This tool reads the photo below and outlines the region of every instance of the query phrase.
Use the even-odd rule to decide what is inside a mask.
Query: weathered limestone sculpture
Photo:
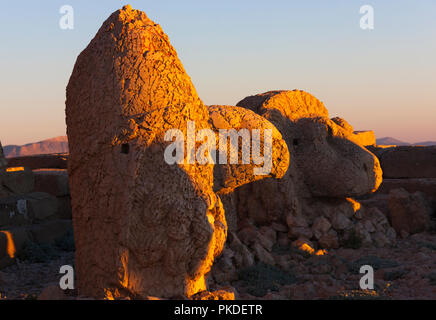
[[[152,296],[168,298],[192,295],[206,289],[204,276],[210,269],[214,260],[220,253],[226,239],[227,227],[222,203],[214,188],[214,171],[219,165],[190,163],[194,155],[188,152],[183,162],[171,165],[164,160],[165,149],[172,143],[165,138],[165,133],[175,128],[187,136],[187,123],[195,123],[195,130],[213,129],[214,117],[210,118],[208,108],[203,104],[164,32],[142,12],[126,6],[111,15],[104,23],[93,40],[79,56],[67,87],[66,118],[70,152],[69,170],[76,249],[76,270],[80,294],[96,297],[116,297],[125,295],[142,298]],[[224,163],[218,171],[224,172],[217,190],[226,189],[227,193],[235,187],[259,178],[252,176],[252,164],[242,165],[241,176],[236,172],[232,176]],[[269,176],[283,176],[289,162],[289,155],[285,144],[277,130],[273,136],[279,147]],[[266,120],[243,109],[237,112],[249,114],[263,127],[274,127]],[[196,142],[194,147],[197,151],[201,143]],[[240,125],[250,127],[248,122]]]
[[[340,237],[347,237],[347,232],[339,235],[333,230],[326,234],[331,225],[330,221],[325,233],[314,232],[317,228],[316,221],[325,215],[331,219],[344,221],[343,216],[348,220],[360,210],[360,206],[348,198],[362,195],[376,191],[382,180],[382,173],[378,159],[366,149],[354,140],[352,128],[348,129],[329,119],[327,110],[319,100],[304,91],[295,90],[293,91],[273,91],[245,98],[236,105],[255,111],[274,124],[286,140],[290,154],[290,166],[284,177],[279,179],[270,178],[241,187],[224,201],[227,212],[237,212],[239,221],[244,225],[244,220],[248,219],[257,225],[269,225],[275,222],[289,225],[289,238],[294,239],[302,237],[308,240],[320,241],[320,246],[324,248],[327,241],[322,241],[322,237],[334,238],[336,245]],[[351,231],[352,223],[346,223],[346,228],[339,229],[343,231]],[[294,223],[304,219],[305,223]],[[392,233],[392,229],[380,232],[388,232]],[[336,226],[341,224],[332,223]]]

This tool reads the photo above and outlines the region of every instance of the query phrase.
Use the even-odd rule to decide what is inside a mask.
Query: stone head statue
[[[205,150],[208,155],[215,147],[203,148],[206,140],[208,145],[216,138],[209,133],[226,127],[226,114],[232,113],[241,115],[235,126],[249,129],[252,124],[244,115],[248,115],[259,124],[274,128],[267,120],[244,108],[210,110],[203,104],[167,36],[159,25],[150,20],[145,13],[126,6],[111,15],[104,23],[94,38],[77,59],[67,87],[66,118],[70,152],[69,171],[76,253],[76,269],[79,293],[95,297],[116,297],[125,295],[142,298],[147,296],[170,297],[190,296],[206,289],[204,276],[210,269],[215,257],[219,255],[226,239],[227,227],[223,206],[217,191],[229,192],[237,186],[258,179],[252,172],[256,165],[244,164],[241,168],[232,164],[198,163],[198,150]],[[281,146],[272,159],[272,170],[264,176],[282,176],[286,171],[289,160],[287,146],[276,129],[272,134],[272,142]]]
[[[382,172],[378,159],[366,149],[354,141],[351,131],[329,119],[328,112],[323,103],[307,92],[296,90],[292,91],[272,91],[248,97],[240,101],[237,105],[254,111],[267,119],[276,126],[286,141],[290,154],[290,163],[288,171],[282,179],[266,179],[243,187],[237,191],[239,201],[238,206],[239,214],[243,217],[249,217],[262,224],[277,220],[284,220],[287,214],[300,215],[304,200],[318,197],[343,198],[359,196],[376,191],[382,180]]]

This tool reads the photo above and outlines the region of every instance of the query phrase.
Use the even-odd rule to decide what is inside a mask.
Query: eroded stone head
[[[190,163],[186,154],[183,162],[171,165],[165,161],[165,149],[172,143],[165,138],[169,130],[178,129],[184,137],[188,136],[188,123],[195,123],[195,131],[213,129],[208,110],[199,97],[177,54],[159,25],[150,20],[145,13],[126,6],[111,15],[104,23],[92,41],[78,57],[67,88],[66,118],[70,152],[69,171],[76,249],[76,267],[79,293],[93,297],[144,296],[171,297],[190,296],[206,289],[205,276],[222,249],[226,238],[227,228],[223,205],[214,188],[214,164]],[[230,191],[234,186],[249,182],[251,178],[242,177],[238,179],[237,175],[227,181],[234,181],[224,186]],[[272,173],[280,176],[282,169],[276,169],[288,158],[284,157],[273,163]],[[198,148],[201,143],[196,141],[194,146]]]
[[[235,164],[225,160],[223,164],[217,158],[217,164],[214,169],[214,189],[220,194],[226,194],[231,192],[238,187],[248,183],[271,177],[280,178],[284,176],[288,169],[289,165],[289,153],[286,143],[283,139],[281,134],[274,125],[263,117],[250,110],[241,107],[212,105],[208,107],[210,115],[210,122],[213,129],[217,134],[216,146],[218,150],[223,140],[226,147],[226,160],[230,160],[231,147],[235,146],[235,155],[239,159],[247,159],[248,164],[245,165],[239,161]],[[268,131],[270,132],[271,144],[266,143],[266,136]],[[259,142],[257,148],[255,139]],[[226,135],[231,137],[226,139]]]
[[[338,197],[353,197],[375,192],[382,182],[382,173],[379,161],[375,156],[363,147],[348,139],[349,132],[326,118],[304,118],[297,121],[295,125],[293,142],[295,155],[298,167],[302,172],[305,182],[313,196]]]
[[[184,164],[171,166],[164,161],[164,151],[169,142],[164,139],[165,131],[176,127],[186,134],[186,122],[194,121],[197,130],[208,127],[208,111],[198,96],[175,51],[162,29],[142,12],[126,6],[112,14],[103,24],[95,37],[78,58],[67,88],[66,115],[70,152],[69,170],[76,244],[76,266],[80,291],[84,294],[96,297],[121,295],[170,297],[180,295],[188,296],[205,289],[204,275],[211,267],[214,257],[220,253],[226,237],[226,223],[221,202],[213,191],[213,167]]]
[[[301,177],[303,178],[310,193],[314,196],[345,197],[358,196],[376,191],[382,180],[382,172],[378,159],[364,147],[354,142],[353,132],[328,118],[328,112],[323,103],[310,94],[303,91],[296,90],[292,91],[273,91],[245,98],[236,105],[256,111],[274,124],[284,136]]]

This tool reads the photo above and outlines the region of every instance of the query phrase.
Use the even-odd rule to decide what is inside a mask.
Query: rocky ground
[[[45,288],[55,285],[59,286],[59,280],[61,276],[59,270],[62,265],[72,265],[74,262],[74,252],[63,251],[59,250],[57,253],[57,257],[43,262],[25,261],[20,262],[18,259],[15,264],[8,267],[0,271],[0,298],[3,299],[18,300],[37,299],[38,297]]]
[[[258,264],[239,272],[238,277],[229,283],[236,291],[236,299],[271,299],[278,300],[323,299],[436,299],[436,234],[422,233],[411,236],[406,239],[399,239],[392,248],[331,249],[324,255],[316,256],[294,249],[275,247],[273,251],[275,258],[284,262],[276,267]],[[74,252],[58,249],[49,251],[39,251],[39,258],[34,254],[0,271],[0,295],[2,299],[37,299],[43,290],[58,285],[60,277],[59,271],[60,265],[74,265]],[[360,265],[372,265],[375,271],[375,289],[365,291],[360,289],[359,282],[362,276],[359,272]],[[55,293],[54,298],[74,298],[74,293],[70,292],[66,297]]]
[[[325,255],[321,256],[302,254],[296,250],[292,253],[276,252],[291,262],[287,273],[277,268],[274,272],[263,270],[257,266],[257,272],[252,271],[246,278],[238,280],[232,283],[239,294],[239,299],[394,299],[436,299],[436,234],[415,234],[407,239],[401,239],[391,248],[377,248],[341,249],[331,250]],[[375,272],[375,289],[366,291],[360,289],[359,283],[363,274],[358,274],[361,265],[371,265]],[[280,280],[289,283],[283,285]]]

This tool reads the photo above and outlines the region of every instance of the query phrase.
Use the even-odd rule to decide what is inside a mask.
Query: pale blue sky
[[[4,3],[0,12],[0,38],[2,43],[0,53],[0,139],[3,144],[22,144],[65,134],[65,89],[76,58],[93,37],[103,22],[113,12],[129,2],[135,8],[145,11],[149,17],[162,26],[178,53],[200,96],[206,104],[235,104],[245,96],[276,89],[302,89],[312,93],[326,104],[332,117],[337,115],[345,118],[358,130],[373,129],[378,137],[391,136],[411,142],[436,139],[436,0],[381,0],[365,1],[355,0],[257,1],[253,0],[193,1],[99,1],[71,0],[23,1],[17,0]],[[370,32],[359,29],[360,5],[371,4],[375,11],[375,29]],[[58,9],[66,3],[74,8],[75,22],[74,30],[61,30],[58,23],[61,16]]]

